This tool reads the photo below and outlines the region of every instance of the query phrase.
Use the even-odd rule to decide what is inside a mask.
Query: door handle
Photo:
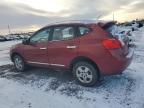
[[[74,49],[78,46],[67,46],[66,48],[70,49]]]
[[[46,50],[48,48],[39,48],[42,50]]]

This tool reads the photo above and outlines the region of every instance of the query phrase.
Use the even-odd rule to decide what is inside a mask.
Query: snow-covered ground
[[[57,72],[53,70],[49,69],[38,69],[40,68],[31,69],[24,73],[16,72],[12,65],[4,65],[10,63],[8,52],[11,45],[18,42],[8,42],[0,43],[0,100],[0,108],[59,108],[115,108],[144,108],[144,51],[144,28],[142,28],[138,31],[133,32],[133,36],[135,39],[136,49],[135,47],[135,52],[132,64],[124,71],[122,75],[108,76],[106,77],[94,87],[89,88],[83,87],[75,83],[72,78],[70,73],[64,72]]]
[[[11,46],[16,44],[20,42],[22,42],[17,40],[15,41],[10,41],[4,42],[0,42],[0,65],[4,65],[12,63],[11,62],[9,58],[9,51]]]

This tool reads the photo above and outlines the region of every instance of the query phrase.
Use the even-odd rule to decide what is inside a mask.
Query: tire
[[[18,55],[14,55],[13,58],[14,65],[16,69],[16,70],[21,72],[25,71],[27,67],[22,57]]]
[[[95,85],[98,80],[99,76],[98,75],[98,69],[97,69],[91,64],[87,62],[80,62],[76,63],[73,67],[73,73],[74,77],[78,83],[84,86],[91,86]]]

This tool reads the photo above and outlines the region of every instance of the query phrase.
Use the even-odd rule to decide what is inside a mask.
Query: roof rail
[[[78,23],[89,24],[96,23],[96,24],[100,22],[102,22],[102,20],[65,20],[63,21],[56,22],[52,23],[49,23],[48,26],[51,25],[63,24],[72,23]]]

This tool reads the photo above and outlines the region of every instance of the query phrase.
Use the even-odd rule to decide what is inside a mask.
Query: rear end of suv
[[[86,86],[90,86],[94,85],[98,81],[101,76],[106,75],[118,74],[122,73],[122,71],[126,69],[131,62],[133,54],[133,51],[129,44],[129,39],[126,35],[118,33],[115,23],[111,22],[105,23],[99,22],[97,23],[67,23],[55,24],[47,26],[41,29],[35,33],[28,39],[23,41],[23,43],[12,47],[10,53],[11,58],[17,70],[24,71],[27,67],[29,65],[44,67],[60,68],[64,69],[68,69],[72,71],[75,78],[80,84]]]
[[[133,49],[130,44],[128,36],[127,36],[124,34],[119,33],[119,29],[118,31],[117,27],[114,22],[110,22],[103,25],[100,25],[100,26],[103,30],[103,36],[102,34],[100,35],[104,37],[103,38],[100,43],[101,44],[103,48],[99,48],[104,50],[101,53],[101,57],[104,59],[98,59],[100,60],[95,62],[100,62],[98,67],[100,68],[101,72],[101,74],[105,75],[109,75],[122,73],[131,62],[133,54]],[[105,55],[102,55],[103,54]]]

